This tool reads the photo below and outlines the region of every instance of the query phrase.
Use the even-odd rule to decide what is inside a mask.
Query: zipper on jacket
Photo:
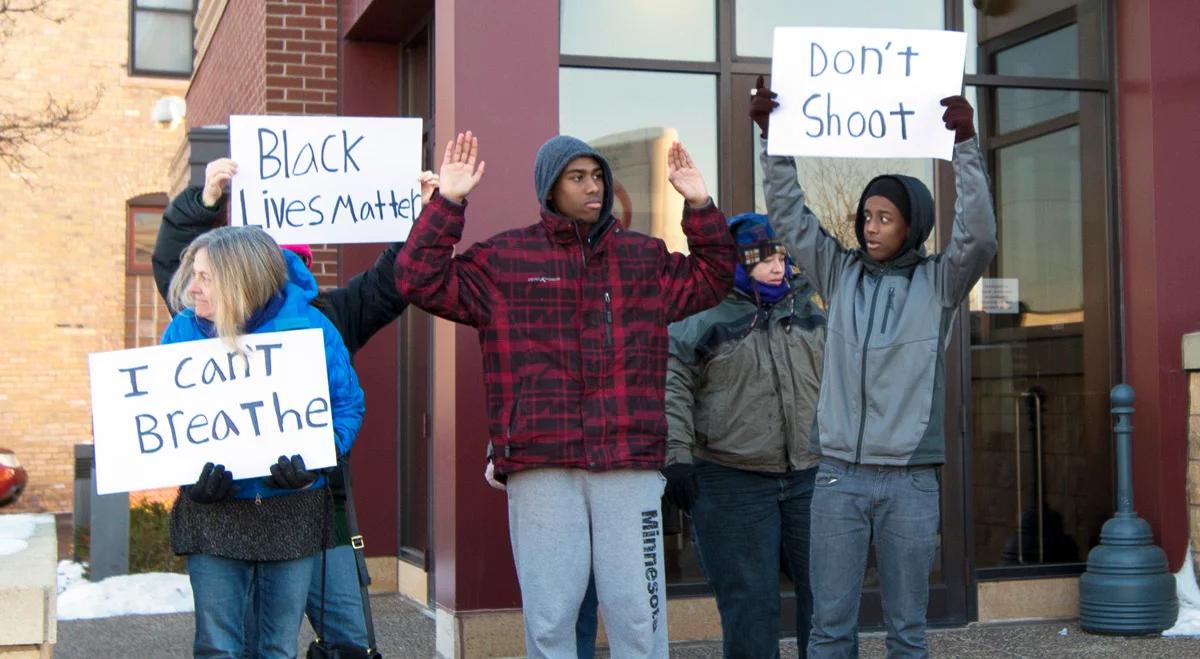
[[[606,335],[606,346],[613,347],[613,318],[611,304],[611,297],[609,291],[605,291],[604,295],[605,307]]]
[[[585,276],[586,266],[587,266],[586,251],[586,238],[579,233],[578,222],[573,222],[573,229],[579,241],[582,271],[581,272],[581,278]]]
[[[779,398],[780,415],[784,428],[784,445],[785,471],[791,471],[792,467],[790,459],[790,440],[792,436],[792,430],[787,416],[782,394]],[[767,350],[774,380],[774,388],[776,392],[782,392],[782,385],[776,358],[771,352],[771,315],[769,311],[766,316],[767,320],[765,329]],[[784,332],[790,333],[790,325]]]
[[[888,319],[893,306],[894,292],[895,288],[893,286],[889,288],[887,301],[881,327],[881,334],[886,334]]]
[[[862,347],[862,363],[860,377],[860,424],[854,461],[857,465],[860,461],[865,429],[866,407],[866,372],[868,351],[878,295],[882,285],[882,275],[872,297],[871,306],[866,333]]]

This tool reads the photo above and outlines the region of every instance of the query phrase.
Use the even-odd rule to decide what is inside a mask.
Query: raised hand
[[[947,108],[942,117],[947,129],[955,131],[955,144],[964,142],[975,136],[976,132],[973,123],[973,107],[962,95],[947,97],[941,100],[940,104]]]
[[[695,165],[690,155],[679,142],[674,142],[667,153],[668,167],[668,179],[673,186],[685,199],[688,204],[693,207],[702,207],[708,204],[709,195],[701,173]]]
[[[221,158],[208,163],[205,170],[205,182],[202,193],[202,203],[206,206],[211,208],[216,206],[227,189],[232,178],[237,173],[237,163],[228,158]]]
[[[434,191],[439,187],[439,179],[438,175],[431,171],[427,170],[420,173],[418,179],[420,186],[420,193],[423,204],[428,204]]]
[[[479,161],[477,166],[478,139],[468,130],[465,134],[459,133],[456,139],[448,143],[446,149],[438,177],[441,196],[448,200],[460,204],[480,181],[485,171],[485,161]]]
[[[780,104],[774,100],[778,95],[764,85],[764,76],[758,75],[754,88],[751,92],[752,96],[749,115],[760,129],[762,138],[767,136],[770,114]]]

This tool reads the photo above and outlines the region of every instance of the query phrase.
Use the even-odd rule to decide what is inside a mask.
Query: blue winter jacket
[[[344,341],[331,321],[310,303],[318,294],[318,286],[312,275],[297,255],[284,249],[283,254],[288,269],[289,279],[282,292],[283,300],[277,312],[252,330],[252,334],[280,331],[319,328],[323,331],[328,383],[336,447],[339,456],[348,453],[360,428],[365,410],[364,395],[352,366]],[[164,333],[161,343],[166,344],[213,338],[213,327],[210,322],[196,317],[192,309],[185,309],[174,317]],[[235,498],[244,499],[291,494],[294,490],[270,488],[261,477],[234,480]],[[311,487],[318,487],[324,484],[323,475]]]

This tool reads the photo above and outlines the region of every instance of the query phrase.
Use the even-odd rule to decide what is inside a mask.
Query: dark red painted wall
[[[1194,251],[1200,243],[1200,222],[1196,217],[1195,188],[1200,172],[1194,155],[1200,151],[1200,122],[1196,119],[1200,101],[1200,58],[1195,39],[1200,13],[1194,0],[1143,0],[1116,4],[1121,229],[1124,305],[1126,380],[1137,390],[1134,442],[1135,507],[1150,522],[1175,571],[1180,567],[1188,537],[1188,520],[1186,512],[1187,384],[1181,365],[1181,335],[1200,329],[1200,296],[1194,292],[1198,273]]]
[[[367,541],[365,552],[372,556],[394,556],[398,554],[397,507],[397,326],[394,321],[378,333],[355,357],[355,367],[366,396],[367,413],[352,455],[353,472],[355,477],[355,500],[361,528]],[[340,41],[338,57],[338,114],[350,116],[397,116],[399,76],[396,45]],[[342,245],[340,268],[342,283],[354,275],[371,267],[386,244]],[[354,3],[341,3],[339,34],[343,34],[348,24],[347,15]]]
[[[480,157],[487,162],[487,173],[470,199],[463,248],[505,229],[537,222],[539,205],[533,188],[532,165],[537,148],[558,130],[558,3],[553,0],[528,0],[520,3],[437,0],[435,7],[437,153],[457,131],[472,130],[480,137]],[[474,328],[443,326],[435,330],[434,502],[435,528],[435,599],[438,606],[457,611],[517,607],[519,598],[508,535],[505,496],[487,487],[482,477],[487,436],[478,336]],[[441,365],[452,365],[452,371],[437,368]]]

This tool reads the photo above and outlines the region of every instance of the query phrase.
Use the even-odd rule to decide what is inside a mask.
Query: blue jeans
[[[341,545],[327,551],[324,602],[324,640],[329,643],[366,649],[368,644],[361,592],[354,550],[350,545]],[[321,574],[322,556],[318,554],[313,557],[312,579],[308,592],[306,611],[310,623],[315,630],[319,628],[322,608]]]
[[[593,659],[595,651],[598,625],[598,600],[594,576],[594,573],[589,579],[589,583],[581,604],[576,624],[577,654],[578,659]]]
[[[240,659],[244,651],[246,610],[251,606],[250,592],[252,588],[260,595],[254,602],[253,613],[258,631],[257,647],[250,652],[261,659],[292,658],[296,656],[298,636],[313,565],[311,558],[288,561],[261,562],[234,560],[202,554],[188,555],[188,570],[195,603],[195,624],[194,657],[201,658]]]
[[[697,494],[692,516],[701,563],[714,590],[722,624],[724,654],[726,658],[779,657],[780,617],[780,579],[781,552],[794,584],[798,647],[807,647],[811,616],[812,598],[808,583],[810,508],[817,468],[773,474],[740,470],[698,460],[695,466]]]
[[[858,653],[857,631],[861,593],[868,552],[868,543],[874,538],[887,634],[887,657],[928,657],[925,629],[929,595],[928,581],[938,543],[939,519],[939,483],[936,467],[926,465],[913,467],[856,465],[828,458],[820,464],[812,506],[812,557],[809,576],[815,596],[812,633],[808,657],[855,657]]]
[[[324,630],[321,636],[327,643],[366,649],[368,642],[355,556],[353,548],[347,544],[327,551],[324,609]],[[319,633],[321,626],[321,553],[313,557],[312,575],[305,612],[313,629]],[[256,646],[258,634],[251,606],[246,617],[246,651],[243,659],[253,659],[251,648]],[[257,593],[252,590],[252,601],[257,600]]]

